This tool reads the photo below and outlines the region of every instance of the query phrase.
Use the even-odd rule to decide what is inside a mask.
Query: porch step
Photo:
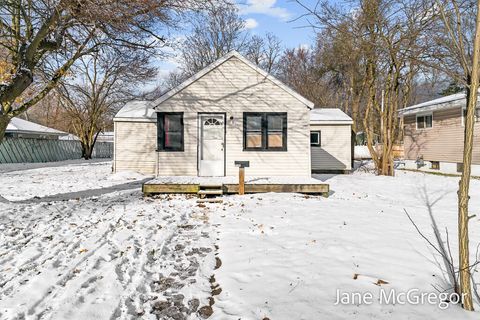
[[[202,183],[199,185],[200,189],[213,189],[211,188],[219,189],[223,188],[223,184],[213,183],[209,184],[211,183]]]
[[[219,196],[223,195],[223,184],[200,184],[198,194],[200,198],[204,198],[207,196]]]
[[[221,189],[213,189],[211,190],[199,190],[198,193],[200,195],[223,195],[223,190]]]

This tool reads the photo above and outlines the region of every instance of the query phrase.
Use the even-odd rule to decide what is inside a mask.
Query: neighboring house
[[[440,171],[446,173],[461,173],[463,158],[464,122],[466,102],[465,93],[459,93],[409,107],[400,111],[400,115],[403,119],[404,125],[404,139],[405,167],[415,169],[431,171]],[[476,112],[475,133],[473,150],[472,175],[480,176],[480,108],[477,107]]]
[[[5,135],[6,137],[25,138],[51,139],[59,139],[59,137],[68,135],[68,133],[57,130],[52,128],[46,127],[36,123],[28,121],[18,118],[12,118],[6,129]]]
[[[99,133],[96,141],[99,142],[108,142],[113,143],[114,141],[114,132],[112,131],[108,131],[110,132],[101,132]]]
[[[338,112],[331,112],[334,119],[325,114],[310,125],[310,115],[313,104],[247,60],[237,52],[231,52],[153,102],[140,101],[130,102],[121,109],[114,118],[115,135],[114,158],[114,168],[115,172],[129,170],[165,176],[234,176],[239,173],[234,161],[250,161],[246,173],[251,176],[310,176],[312,171],[311,142],[317,147],[320,155],[330,163],[331,170],[350,170],[348,155],[351,146],[342,140],[341,145],[347,149],[340,151],[332,145],[331,137],[337,132],[337,126],[345,126],[350,133],[350,120],[344,118],[337,123]],[[318,143],[316,133],[311,135],[311,130],[319,132]],[[330,158],[339,156],[340,160],[334,161]]]

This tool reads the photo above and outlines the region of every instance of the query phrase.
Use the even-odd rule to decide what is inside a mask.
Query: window
[[[417,129],[419,129],[432,128],[433,124],[433,115],[431,114],[427,115],[417,115],[416,120],[417,125]]]
[[[480,107],[477,107],[475,110],[475,122],[480,122]],[[465,121],[467,113],[467,111],[465,107],[462,110],[462,126],[466,125],[465,124]]]
[[[321,146],[321,132],[319,131],[314,131],[310,133],[310,138],[311,146]]]
[[[460,173],[463,171],[463,163],[457,163],[457,172]]]
[[[244,113],[244,150],[271,151],[287,151],[287,113]]]
[[[184,151],[184,132],[183,117],[183,113],[157,113],[157,151]]]
[[[440,163],[437,161],[431,161],[431,169],[435,170],[439,170],[440,168]]]

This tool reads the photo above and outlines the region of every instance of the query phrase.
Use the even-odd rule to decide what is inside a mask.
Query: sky
[[[252,34],[257,34],[261,35],[270,32],[276,34],[282,41],[285,47],[296,47],[309,44],[313,42],[313,32],[311,28],[307,27],[308,25],[305,19],[295,20],[303,15],[306,11],[298,4],[291,0],[244,0],[239,2],[241,16],[246,20],[246,26]],[[308,3],[315,4],[316,0],[306,0],[304,1],[308,6]]]
[[[275,34],[282,42],[283,48],[290,48],[302,46],[308,46],[312,44],[314,40],[314,33],[305,19],[297,19],[306,12],[303,8],[292,0],[236,0],[238,4],[240,16],[246,21],[246,29],[253,35],[264,35],[268,32]],[[164,61],[159,64],[160,69],[159,74],[160,79],[176,68],[178,65],[173,55],[168,61]],[[314,5],[317,0],[304,0],[304,3]]]

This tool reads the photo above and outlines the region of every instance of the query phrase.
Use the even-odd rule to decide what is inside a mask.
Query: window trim
[[[315,130],[317,131],[312,131],[310,132],[310,136],[313,134],[318,134],[318,143],[312,143],[311,141],[311,136],[310,138],[310,145],[314,147],[321,147],[321,131],[319,130]]]
[[[156,152],[184,152],[184,130],[185,132],[184,125],[184,112],[157,112],[157,147]],[[174,115],[181,116],[181,147],[177,148],[178,147],[165,147],[165,134],[164,130],[165,120],[165,115]]]
[[[433,112],[429,112],[431,113],[426,113],[416,114],[416,130],[428,130],[433,128],[434,126],[434,121]],[[425,118],[426,117],[429,116],[431,116],[432,120],[432,126],[430,127],[426,127],[426,123]],[[419,118],[422,117],[424,118],[423,124],[424,122],[424,128],[419,128],[418,125],[418,118]]]
[[[430,169],[433,170],[440,170],[440,162],[438,161],[430,161]]]
[[[287,145],[288,127],[287,123],[288,119],[288,112],[243,112],[243,151],[250,151],[283,152],[287,151]],[[283,116],[282,139],[282,147],[268,147],[268,116]],[[261,117],[261,131],[262,147],[247,147],[247,117],[254,117],[256,116]]]

